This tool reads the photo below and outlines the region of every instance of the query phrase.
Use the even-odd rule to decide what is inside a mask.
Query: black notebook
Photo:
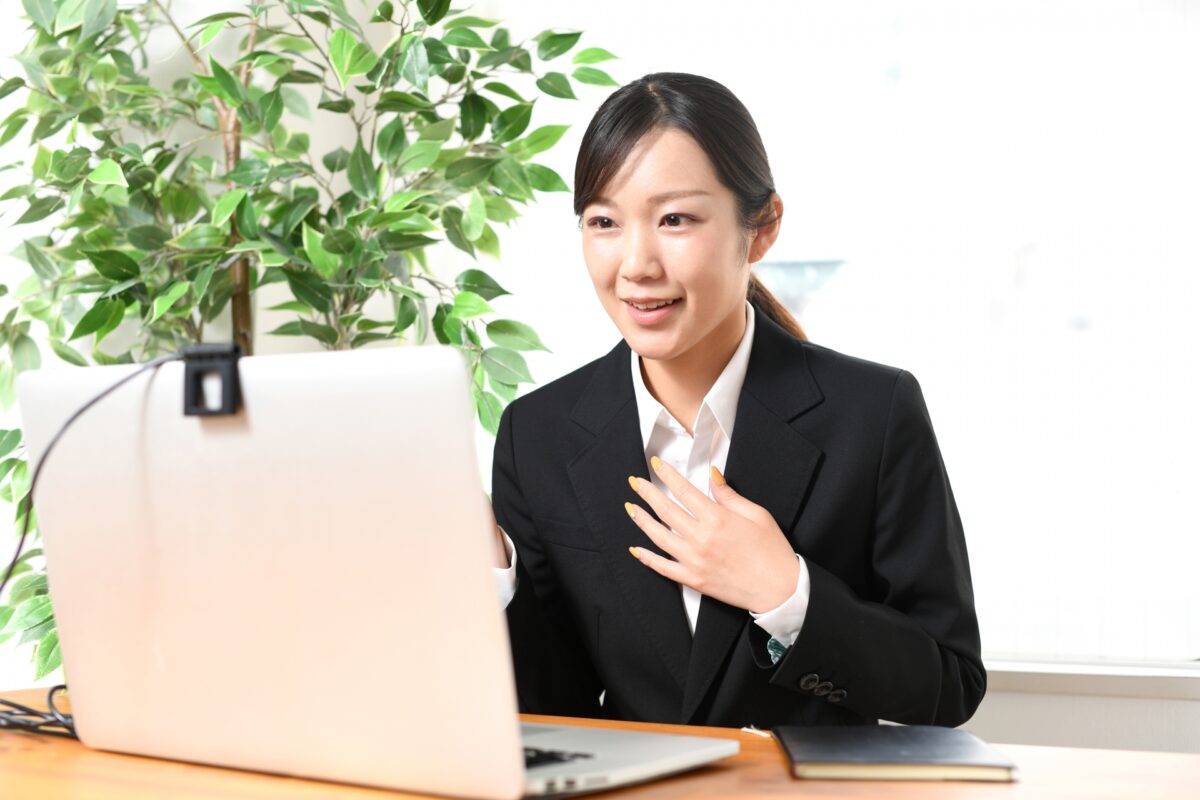
[[[1016,765],[977,737],[964,730],[928,725],[898,726],[891,725],[813,726],[781,725],[772,730],[790,760],[796,777],[816,779],[1014,781]]]

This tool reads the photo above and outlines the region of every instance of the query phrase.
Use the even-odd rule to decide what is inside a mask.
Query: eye
[[[588,220],[587,226],[595,228],[606,229],[611,227],[612,219],[605,217],[593,217]],[[610,223],[608,224],[598,224],[600,223]]]
[[[679,214],[673,213],[672,214],[668,214],[663,217],[664,221],[668,222],[668,227],[680,227],[684,222],[690,218]],[[674,225],[669,221],[674,220]]]

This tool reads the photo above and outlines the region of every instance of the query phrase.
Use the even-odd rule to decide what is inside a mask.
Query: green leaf
[[[376,64],[378,57],[369,46],[359,41],[347,29],[339,28],[332,36],[329,43],[329,54],[334,70],[343,89],[346,88],[349,78],[369,72]]]
[[[124,310],[124,302],[111,298],[102,298],[80,319],[68,340],[71,341],[96,332],[107,327],[112,322],[112,318],[118,314],[123,318]],[[116,320],[119,324],[120,317]]]
[[[31,240],[24,241],[24,247],[28,261],[36,273],[45,280],[50,281],[54,280],[58,274],[58,270],[54,261],[49,258],[42,249],[35,245]]]
[[[590,47],[577,52],[572,58],[572,63],[577,64],[592,64],[614,59],[618,58],[616,55],[602,48],[596,47]]]
[[[485,349],[482,356],[482,363],[488,376],[498,381],[515,385],[521,382],[533,383],[524,358],[517,351],[507,348],[498,346]]]
[[[246,100],[244,90],[240,81],[222,66],[210,55],[209,64],[212,76],[220,88],[222,98],[232,105],[237,106]]]
[[[39,27],[48,34],[54,34],[55,5],[54,0],[23,0],[23,6],[29,18]]]
[[[538,128],[525,137],[509,144],[506,149],[516,157],[525,160],[549,149],[557,143],[569,128],[569,125],[546,125]]]
[[[331,327],[327,325],[314,322],[304,319],[298,320],[299,326],[303,333],[312,337],[331,347],[337,344],[338,337],[337,332]]]
[[[117,11],[117,0],[87,0],[84,10],[80,34],[80,41],[82,42],[103,31],[109,27],[115,19]]]
[[[512,140],[521,135],[529,125],[532,113],[532,103],[523,103],[511,106],[500,113],[492,123],[492,138],[494,142],[501,143]]]
[[[0,430],[0,457],[6,456],[10,453],[21,443],[22,437],[22,433],[20,429]]]
[[[409,92],[397,91],[388,91],[381,94],[376,105],[376,111],[381,113],[419,111],[431,108],[430,102]]]
[[[58,339],[51,338],[49,341],[51,348],[55,354],[68,363],[78,366],[88,366],[86,359],[76,351]]]
[[[35,659],[35,669],[34,680],[39,680],[62,665],[62,659],[57,630],[52,630],[38,643]]]
[[[436,141],[443,142],[449,139],[453,133],[456,120],[452,117],[425,126],[419,133],[418,139],[425,141]]]
[[[443,36],[442,41],[447,46],[488,51],[495,49],[489,45],[473,30],[469,28],[463,27],[450,30]]]
[[[481,391],[473,387],[473,395],[475,400],[476,410],[482,426],[490,433],[495,435],[499,427],[499,423],[503,410],[503,405],[500,399],[490,392]]]
[[[488,111],[487,104],[480,96],[472,92],[466,94],[460,104],[460,126],[459,131],[465,141],[475,140],[481,135],[486,124]]]
[[[190,287],[189,283],[185,281],[180,281],[173,284],[163,293],[154,298],[152,314],[145,324],[152,324],[162,317],[177,301],[185,295]]]
[[[497,161],[493,158],[473,157],[465,157],[455,161],[448,165],[444,173],[445,179],[461,187],[466,188],[486,181]]]
[[[450,0],[418,0],[417,4],[419,12],[427,24],[434,25],[445,16],[449,9],[450,5]]]
[[[462,225],[464,236],[469,240],[473,241],[479,238],[486,222],[486,208],[484,198],[478,189],[473,189],[470,194],[468,205],[464,213]]]
[[[223,177],[226,180],[246,186],[252,186],[263,182],[269,174],[271,168],[264,161],[254,158],[242,158],[233,169]]]
[[[408,190],[391,195],[387,200],[384,207],[385,212],[393,213],[398,212],[408,207],[415,199],[435,193],[431,190]]]
[[[565,74],[558,72],[549,72],[536,81],[536,85],[545,92],[551,96],[568,99],[577,99],[570,85],[569,80]]]
[[[408,48],[405,54],[403,63],[400,71],[403,78],[423,92],[428,92],[428,80],[430,73],[430,68],[428,52],[423,41],[417,38]]]
[[[330,173],[335,173],[347,168],[350,160],[350,153],[342,147],[338,147],[337,149],[329,152],[322,157],[322,163]]]
[[[270,132],[276,127],[281,117],[284,106],[281,91],[277,88],[262,96],[258,103],[264,131]]]
[[[441,143],[434,141],[419,141],[411,144],[404,150],[397,162],[396,167],[396,173],[417,171],[431,166],[436,160],[441,148]]]
[[[0,98],[5,97],[26,85],[24,79],[17,77],[6,80],[3,84],[0,84]]]
[[[581,36],[581,32],[572,32],[574,33],[555,34],[548,36],[540,41],[537,52],[538,57],[546,62],[566,52],[575,46]]]
[[[361,139],[358,139],[350,158],[347,169],[347,175],[352,189],[356,195],[365,200],[373,199],[377,193],[378,173],[370,155],[363,146]]]
[[[486,333],[495,344],[517,350],[543,350],[547,352],[552,352],[542,342],[534,330],[526,324],[515,320],[502,319],[493,321],[486,326]]]
[[[332,277],[336,273],[339,266],[339,258],[323,248],[323,235],[304,222],[302,236],[305,253],[309,261],[321,276],[327,279]]]
[[[468,319],[496,312],[480,295],[470,291],[463,291],[456,294],[454,299],[452,315],[461,319]]]
[[[49,595],[37,595],[18,605],[7,626],[7,630],[16,631],[22,631],[40,624],[44,622],[52,616],[52,607]]]
[[[385,0],[379,4],[369,20],[371,22],[391,22],[394,14],[393,4],[389,0]]]
[[[284,273],[291,291],[296,298],[322,314],[330,310],[331,294],[330,289],[319,276],[311,271],[292,269],[285,269]]]
[[[528,164],[525,168],[533,188],[543,192],[570,191],[568,186],[558,174],[549,168],[538,164]]]
[[[216,267],[216,262],[209,264],[200,270],[193,283],[193,291],[198,303],[205,296]]]
[[[14,224],[24,224],[41,220],[58,210],[63,204],[62,196],[46,196],[44,197],[35,197],[29,200],[29,205],[25,212],[18,218]]]
[[[448,31],[461,27],[492,27],[499,24],[499,20],[492,19],[475,16],[459,16],[449,21],[444,24],[443,29]]]
[[[618,82],[605,72],[596,68],[588,67],[578,67],[573,71],[572,76],[579,82],[592,85],[605,86],[619,86]]]
[[[239,188],[226,192],[217,202],[212,213],[212,224],[217,225],[222,225],[231,217],[238,206],[246,196],[247,190]]]
[[[87,180],[93,183],[101,185],[116,185],[127,187],[128,183],[119,165],[113,159],[104,159],[87,175]]]
[[[140,250],[153,251],[162,248],[170,238],[170,234],[165,230],[155,225],[141,225],[129,229],[126,235],[129,243]]]
[[[40,352],[34,340],[27,334],[21,333],[11,343],[12,357],[12,364],[17,373],[35,369],[41,366]]]
[[[393,334],[398,334],[407,328],[418,318],[419,314],[416,302],[410,297],[406,295],[400,297],[397,307],[397,311],[395,323],[392,329]]]
[[[122,281],[138,277],[140,273],[140,269],[137,263],[128,255],[122,252],[114,250],[104,250],[100,251],[88,251],[83,253],[93,265],[98,273],[112,281]]]
[[[221,31],[225,26],[228,21],[223,19],[209,23],[202,31],[199,37],[198,42],[197,49],[202,49],[208,45]]]
[[[455,284],[460,291],[470,291],[488,300],[511,293],[504,289],[489,275],[479,269],[468,269],[458,275],[455,279]]]

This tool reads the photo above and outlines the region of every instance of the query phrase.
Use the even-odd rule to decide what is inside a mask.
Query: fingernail
[[[656,456],[651,456],[651,464],[653,468],[656,472],[659,471],[662,461]]]
[[[640,560],[640,556],[637,548],[632,546],[628,548],[632,555]]]
[[[637,507],[631,503],[627,502],[624,504],[626,510],[631,519],[636,519],[636,515]]]
[[[638,479],[634,476],[629,476],[628,480],[631,487],[636,493],[639,488]]]
[[[713,477],[714,482],[718,485],[726,485],[726,481],[720,472],[715,465],[711,465],[711,473]]]

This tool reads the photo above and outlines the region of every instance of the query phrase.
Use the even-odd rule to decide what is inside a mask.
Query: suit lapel
[[[801,503],[805,497],[823,452],[793,429],[790,421],[819,403],[823,397],[808,368],[802,345],[756,308],[755,337],[738,406],[724,474],[730,486],[740,494],[768,509],[785,534],[793,528]],[[686,682],[681,722],[689,723],[739,635],[747,624],[754,624],[747,611],[704,595],[701,601]]]
[[[626,480],[628,475],[648,476],[648,467],[639,429],[637,407],[632,384],[629,347],[623,340],[600,362],[571,417],[597,437],[567,465],[568,475],[586,521],[603,548],[617,586],[641,629],[641,635],[651,644],[682,691],[685,684],[692,641],[678,584],[647,568],[629,554],[629,546],[648,547],[665,556],[645,536],[624,511],[624,502],[641,502]]]

